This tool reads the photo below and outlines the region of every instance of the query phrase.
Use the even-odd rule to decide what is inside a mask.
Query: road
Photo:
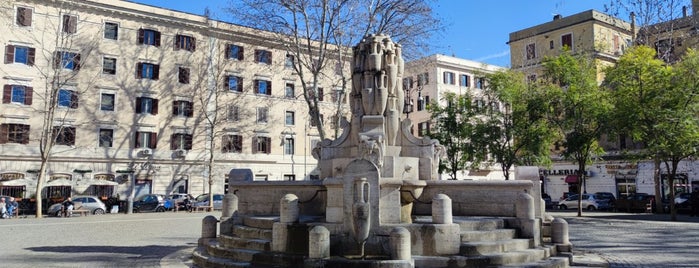
[[[558,212],[550,212],[555,217],[561,217],[569,223],[569,230],[570,240],[574,247],[574,251],[597,255],[607,262],[612,267],[699,267],[699,217],[690,217],[686,215],[679,215],[677,222],[669,221],[669,215],[663,214],[659,215],[645,214],[597,212],[583,212],[583,217],[577,217],[575,212]]]
[[[201,234],[201,222],[206,213],[164,212],[166,213],[117,214],[95,215],[84,217],[35,219],[30,217],[17,219],[0,220],[0,266],[7,267],[187,267],[192,250]],[[215,212],[211,214],[220,218],[220,212]]]
[[[163,213],[121,214],[66,218],[28,218],[0,220],[0,266],[6,267],[191,267],[190,255],[201,233],[201,220],[209,213]],[[667,215],[630,214],[626,213],[583,212],[583,217],[576,217],[573,211],[553,211],[551,215],[566,219],[569,224],[570,239],[574,246],[575,254],[593,255],[609,263],[609,267],[699,267],[699,217],[691,218],[685,215],[680,216],[680,222],[670,222]],[[220,212],[213,212],[213,216],[220,217]]]

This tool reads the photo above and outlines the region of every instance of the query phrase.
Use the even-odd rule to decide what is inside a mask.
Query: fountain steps
[[[461,230],[461,246],[460,255],[452,256],[413,256],[415,267],[561,267],[568,267],[569,262],[568,258],[550,257],[555,254],[555,247],[533,247],[532,239],[518,239],[516,229],[506,229],[506,219],[489,217],[455,217],[454,222],[460,225]],[[274,222],[278,221],[278,217],[245,217],[240,225],[233,225],[232,230],[232,235],[221,235],[216,239],[205,240],[203,245],[196,250],[193,256],[194,262],[200,267],[295,267],[303,264],[305,257],[301,255],[283,254],[271,252],[272,228]],[[416,218],[414,223],[427,223],[427,219]]]

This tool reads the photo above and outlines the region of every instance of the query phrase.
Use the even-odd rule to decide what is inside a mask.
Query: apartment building
[[[55,145],[51,152],[43,198],[61,198],[71,194],[92,194],[104,197],[117,196],[122,200],[130,195],[184,193],[196,195],[209,191],[209,173],[214,179],[211,191],[224,194],[228,175],[233,170],[248,169],[256,180],[304,180],[312,178],[316,162],[310,152],[319,140],[315,124],[309,119],[301,82],[291,66],[294,60],[269,33],[196,15],[119,0],[52,1],[34,0],[1,0],[0,21],[4,28],[0,43],[5,49],[4,63],[0,65],[0,82],[3,86],[3,98],[0,104],[0,194],[33,199],[40,160],[40,142],[43,128],[56,133]],[[334,114],[340,78],[335,70],[323,75],[319,84],[322,114]],[[55,112],[54,121],[45,122],[48,112]],[[213,164],[210,172],[208,166],[210,157]]]
[[[426,108],[428,103],[435,102],[446,105],[442,100],[445,93],[470,94],[475,97],[477,104],[482,106],[490,103],[483,94],[486,84],[485,74],[493,73],[504,68],[502,67],[439,54],[435,54],[406,63],[403,79],[403,83],[406,99],[405,111],[406,117],[412,121],[412,132],[417,136],[424,136],[429,132],[431,123],[431,115]],[[489,167],[482,170],[476,171],[465,170],[459,173],[458,179],[504,179],[499,167]]]

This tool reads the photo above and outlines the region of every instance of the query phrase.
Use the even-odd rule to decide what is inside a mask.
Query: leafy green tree
[[[484,93],[491,102],[490,109],[486,109],[483,115],[483,124],[479,124],[481,142],[500,166],[506,180],[509,180],[509,171],[515,164],[522,165],[544,165],[550,163],[549,147],[554,137],[546,119],[545,93],[533,84],[527,83],[523,73],[511,70],[506,70],[487,75],[488,85]]]
[[[591,164],[594,157],[604,152],[597,142],[606,130],[606,125],[612,109],[608,92],[596,83],[597,67],[594,59],[581,54],[573,56],[569,51],[565,51],[558,56],[545,59],[543,63],[544,67],[544,77],[545,81],[542,85],[546,90],[549,101],[549,111],[548,120],[562,138],[564,137],[563,144],[565,148],[562,153],[564,158],[574,161],[578,166],[578,177],[581,183],[578,184],[578,192],[583,193],[582,188],[586,179],[585,173],[586,165]],[[581,199],[583,194],[579,194],[578,203],[578,216],[582,215]]]
[[[653,139],[663,136],[667,130],[656,127],[665,119],[663,114],[664,106],[659,102],[663,101],[661,97],[670,85],[670,80],[672,69],[657,57],[655,49],[645,46],[636,46],[628,49],[615,66],[606,69],[605,87],[609,88],[613,95],[613,101],[615,108],[612,120],[615,132],[629,135],[634,141],[645,141],[646,149],[638,153],[637,157],[641,158],[648,154],[655,159],[655,166],[654,170],[655,196],[661,196],[660,169],[659,148],[646,147],[653,143]],[[661,211],[662,205],[662,199],[656,198],[656,211]],[[631,125],[627,122],[635,122]]]
[[[474,142],[478,132],[477,121],[478,112],[471,95],[467,94],[459,95],[452,93],[445,93],[441,101],[447,105],[440,105],[435,102],[428,105],[427,109],[432,114],[432,121],[436,124],[430,131],[429,136],[439,141],[446,149],[446,161],[440,161],[439,173],[447,172],[452,180],[456,179],[458,171],[480,166],[486,155],[485,151]]]

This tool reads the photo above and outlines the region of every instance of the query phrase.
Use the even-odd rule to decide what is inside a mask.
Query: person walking
[[[690,196],[691,213],[691,217],[698,216],[699,216],[699,187],[695,187],[693,191]]]
[[[71,197],[69,197],[62,203],[63,207],[63,217],[69,217],[72,215],[72,211],[74,207],[74,202],[73,202]]]

